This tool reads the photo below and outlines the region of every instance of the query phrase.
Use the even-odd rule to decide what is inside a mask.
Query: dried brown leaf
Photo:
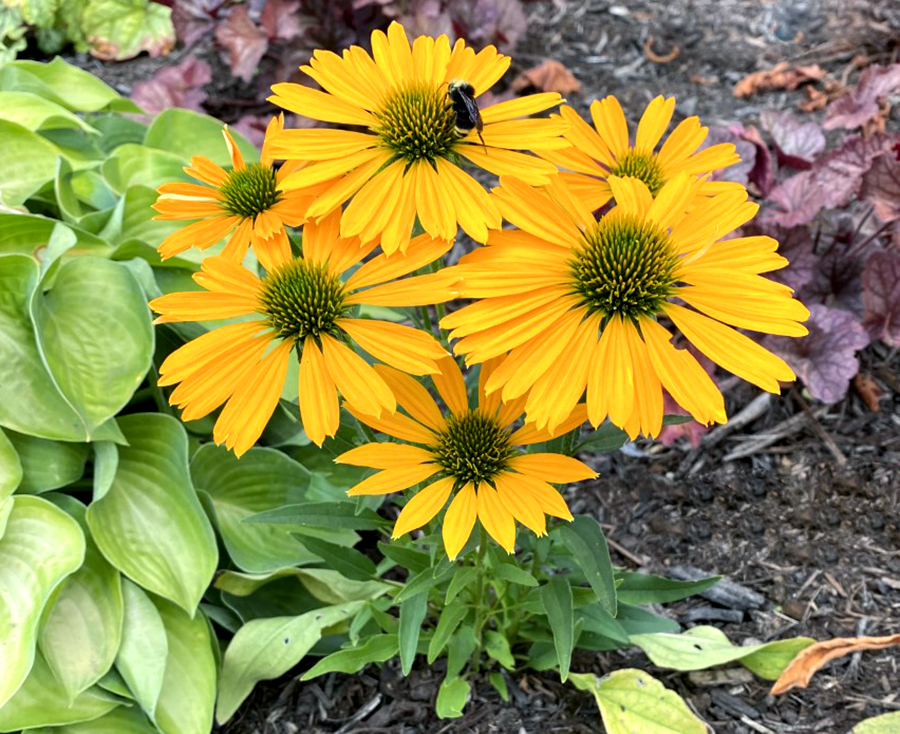
[[[872,412],[879,412],[880,408],[879,399],[883,393],[882,389],[868,373],[859,372],[854,378],[853,383],[855,388],[863,400]]]
[[[518,91],[534,87],[541,91],[557,92],[561,94],[566,94],[580,91],[581,85],[569,70],[561,62],[551,59],[547,59],[539,65],[523,72],[513,81],[511,86],[513,90]]]
[[[802,650],[787,667],[772,687],[771,692],[775,696],[796,687],[806,688],[814,674],[832,660],[861,650],[878,649],[900,645],[900,634],[882,637],[837,638],[816,643]]]
[[[787,62],[781,62],[773,68],[750,74],[735,85],[733,92],[735,97],[748,97],[756,92],[779,89],[792,90],[809,81],[821,81],[825,75],[825,71],[816,64],[805,66],[792,66]]]

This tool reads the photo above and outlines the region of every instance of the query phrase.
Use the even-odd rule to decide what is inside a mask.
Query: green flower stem
[[[481,662],[481,652],[483,648],[482,639],[482,630],[487,618],[486,606],[484,602],[485,582],[485,566],[484,562],[487,546],[487,537],[483,526],[479,525],[480,533],[480,540],[474,566],[477,574],[476,594],[474,599],[475,609],[475,619],[473,629],[474,636],[477,642],[476,656],[473,662],[473,672],[478,672]]]

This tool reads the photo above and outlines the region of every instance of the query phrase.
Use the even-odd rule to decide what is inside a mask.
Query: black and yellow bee
[[[448,107],[452,109],[456,116],[455,125],[455,132],[460,137],[464,137],[474,129],[482,143],[486,147],[482,135],[483,123],[475,97],[475,91],[473,85],[463,80],[454,80],[449,82],[448,89],[448,96],[450,100]]]

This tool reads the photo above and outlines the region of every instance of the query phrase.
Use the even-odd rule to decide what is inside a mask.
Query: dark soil
[[[617,565],[665,574],[682,565],[722,574],[766,597],[764,607],[739,613],[698,597],[664,609],[684,625],[716,623],[737,643],[806,635],[818,639],[865,634],[882,635],[900,632],[900,355],[872,346],[863,356],[863,367],[882,389],[879,412],[872,412],[854,392],[836,406],[808,406],[795,392],[771,400],[759,417],[734,430],[726,426],[708,434],[699,449],[643,444],[598,460],[602,479],[568,491],[573,512],[593,512],[606,525]],[[808,98],[803,89],[760,93],[746,100],[733,97],[733,86],[749,74],[785,61],[800,65],[819,64],[836,83],[852,81],[862,63],[896,61],[900,39],[900,5],[894,0],[645,0],[615,3],[603,0],[531,2],[529,32],[516,51],[511,76],[549,57],[563,62],[582,83],[583,92],[567,95],[570,103],[583,108],[592,99],[614,92],[633,118],[656,93],[677,95],[679,117],[698,113],[706,124],[754,121],[764,108],[795,108]],[[463,718],[453,721],[436,720],[432,706],[443,671],[422,665],[404,680],[393,663],[353,676],[331,675],[302,686],[289,677],[260,685],[222,734],[417,734],[603,732],[594,700],[548,674],[522,674],[510,680],[513,699],[506,705],[484,681],[479,684]],[[719,734],[790,733],[844,734],[865,717],[899,709],[897,650],[870,651],[835,661],[815,676],[809,688],[771,698],[767,685],[732,668],[716,686],[696,675],[654,669],[639,650],[577,657],[572,669],[602,674],[624,667],[643,667],[680,693]],[[168,60],[141,60],[116,66],[85,65],[125,92]],[[253,90],[217,73],[209,97],[215,100],[251,95]],[[757,395],[753,389],[741,385],[726,394],[730,415],[737,416]],[[665,64],[651,60],[672,54],[677,46],[677,57]],[[722,623],[723,612],[741,620]]]

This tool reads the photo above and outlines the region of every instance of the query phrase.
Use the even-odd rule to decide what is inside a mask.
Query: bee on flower
[[[317,219],[345,206],[341,219],[341,236],[359,236],[364,243],[379,238],[385,253],[406,249],[415,220],[432,237],[454,240],[459,226],[478,242],[486,241],[489,229],[501,227],[500,211],[486,190],[461,166],[464,162],[499,175],[513,175],[532,185],[546,184],[557,171],[555,164],[525,152],[561,149],[570,144],[561,136],[569,126],[565,120],[527,117],[557,106],[563,101],[558,93],[535,94],[479,108],[476,100],[501,78],[511,61],[490,45],[477,54],[460,39],[451,47],[448,37],[418,37],[411,45],[401,24],[394,22],[386,33],[376,30],[371,36],[373,55],[354,45],[340,55],[316,50],[308,66],[300,67],[322,90],[291,83],[274,84],[272,102],[299,115],[355,129],[314,128],[274,131],[268,143],[272,156],[310,163],[285,177],[281,183],[286,192],[321,187],[306,214]]]
[[[423,526],[436,517],[449,502],[441,528],[446,555],[453,561],[467,542],[477,520],[501,547],[511,554],[515,548],[516,520],[540,536],[546,533],[546,515],[568,520],[573,519],[561,494],[551,485],[591,479],[597,474],[580,460],[553,453],[523,453],[517,447],[543,442],[583,424],[586,414],[584,404],[573,406],[553,434],[529,424],[514,429],[513,424],[521,417],[524,401],[520,398],[501,405],[499,393],[487,394],[484,388],[500,359],[487,360],[480,368],[477,407],[470,407],[463,376],[453,357],[439,360],[440,371],[430,377],[447,410],[443,411],[422,383],[388,365],[375,365],[375,370],[389,384],[404,412],[374,418],[348,408],[360,421],[400,442],[367,443],[338,456],[336,462],[381,470],[349,489],[348,495],[380,495],[403,491],[422,482],[431,482],[412,496],[401,511],[393,531],[394,539]]]

